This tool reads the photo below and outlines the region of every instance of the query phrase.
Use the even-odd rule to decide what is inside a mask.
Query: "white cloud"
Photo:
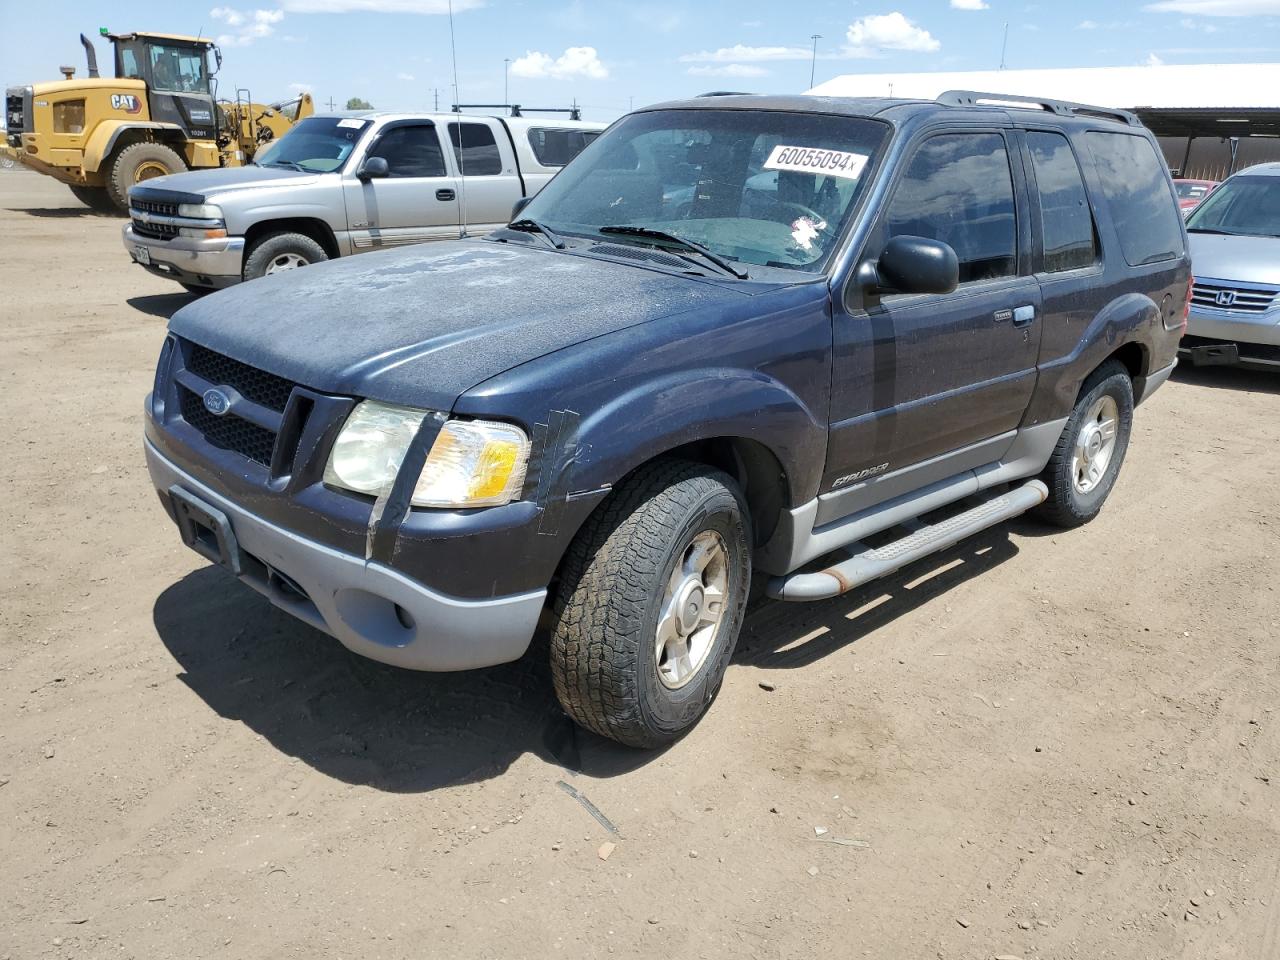
[[[400,13],[434,15],[443,15],[449,12],[449,0],[280,0],[281,8],[292,13],[334,13],[357,12]],[[485,0],[453,0],[453,11],[457,13],[482,6]]]
[[[953,9],[971,11],[975,11],[989,9],[989,5],[983,0],[950,0],[950,5]]]
[[[311,93],[313,90],[313,85],[305,82],[293,82],[288,85],[289,89],[296,93]]]
[[[810,59],[813,53],[809,48],[780,46],[747,46],[739,44],[731,47],[725,47],[710,51],[702,51],[683,55],[679,58],[681,62],[706,62],[717,63],[804,60]]]
[[[215,7],[210,12],[211,18],[224,24],[233,32],[221,34],[215,39],[218,44],[225,47],[246,46],[259,39],[263,39],[272,35],[276,25],[284,19],[284,13],[280,10],[257,9],[250,11],[243,11],[228,7]]]
[[[687,74],[694,76],[748,78],[762,77],[769,75],[769,71],[761,67],[743,64],[732,63],[725,65],[700,65],[688,67]]]
[[[1160,66],[1164,65],[1164,61],[1152,51],[1148,56],[1144,62],[1143,62],[1145,66]]]
[[[762,27],[762,21],[758,20],[749,20],[742,23],[742,27],[752,29]]]
[[[411,82],[415,80],[414,75],[406,72],[397,72],[396,77],[399,81]]]
[[[1093,30],[1097,29],[1098,25],[1096,21],[1086,19],[1082,21],[1077,25],[1076,29],[1083,30]]]
[[[537,51],[529,51],[511,64],[510,71],[513,76],[534,79],[565,79],[575,77],[584,77],[601,80],[608,76],[608,70],[600,60],[596,48],[589,46],[567,48],[561,56],[554,59],[547,54]]]
[[[851,56],[871,56],[878,50],[893,50],[917,52],[933,52],[940,49],[940,43],[926,30],[920,27],[901,13],[896,11],[885,15],[872,15],[854,21],[848,28],[846,35],[849,47],[846,53]]]
[[[1238,17],[1266,15],[1280,15],[1280,0],[1161,0],[1145,5],[1144,10],[1155,12],[1172,12],[1205,16]]]

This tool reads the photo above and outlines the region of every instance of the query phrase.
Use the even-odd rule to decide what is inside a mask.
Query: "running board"
[[[957,515],[931,526],[923,526],[899,540],[878,548],[866,549],[820,571],[811,573],[794,573],[770,579],[766,594],[775,599],[797,601],[819,600],[837,596],[867,582],[889,574],[917,560],[949,547],[982,530],[1019,515],[1044,502],[1048,494],[1047,487],[1040,480],[1031,480],[1023,485]]]

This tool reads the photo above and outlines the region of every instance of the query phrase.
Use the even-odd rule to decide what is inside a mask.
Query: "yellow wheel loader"
[[[247,90],[237,90],[235,99],[218,99],[214,75],[221,66],[221,52],[209,39],[156,33],[109,34],[105,28],[100,33],[113,43],[115,79],[99,77],[94,44],[81,33],[88,62],[88,78],[75,79],[73,67],[62,67],[63,80],[9,88],[6,92],[6,143],[22,164],[68,184],[75,197],[97,210],[127,209],[127,188],[146,179],[189,170],[246,164],[259,147],[284,134],[296,121],[315,112],[309,93],[281,104],[253,104]]]

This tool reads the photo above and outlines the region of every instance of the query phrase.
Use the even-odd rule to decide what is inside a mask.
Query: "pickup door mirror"
[[[510,221],[514,221],[518,219],[523,210],[527,207],[533,198],[529,196],[518,198],[513,205]]]
[[[384,178],[389,176],[389,167],[385,158],[377,156],[365,158],[356,173],[357,178],[362,181],[367,181],[377,178]]]
[[[958,259],[956,253],[948,244],[932,239],[906,235],[890,238],[877,260],[865,260],[857,269],[857,281],[865,293],[876,295],[888,293],[923,294],[945,294],[954,291],[958,283]]]

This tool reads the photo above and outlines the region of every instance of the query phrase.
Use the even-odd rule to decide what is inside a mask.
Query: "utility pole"
[[[509,67],[510,63],[512,62],[510,58],[504,58],[504,91],[503,102],[509,106],[510,102],[508,89]]]
[[[333,112],[335,109],[335,102],[331,96],[327,102],[328,111]]]
[[[1006,56],[1008,32],[1009,25],[1007,21],[1004,24],[1004,29],[999,70],[1004,70],[1006,67]]]
[[[813,51],[811,61],[811,66],[810,89],[814,86],[815,71],[816,65],[816,55],[817,41],[822,38],[823,35],[815,34],[810,36],[813,42]]]
[[[438,88],[433,88],[434,98],[434,105],[433,112],[439,113],[439,105]]]

